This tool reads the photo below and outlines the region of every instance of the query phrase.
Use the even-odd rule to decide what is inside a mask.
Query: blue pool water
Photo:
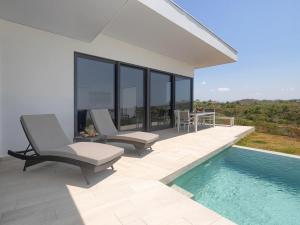
[[[249,150],[231,147],[176,179],[173,183],[194,194],[194,200],[215,211],[238,224],[243,225],[295,225],[300,224],[300,159],[282,156]]]

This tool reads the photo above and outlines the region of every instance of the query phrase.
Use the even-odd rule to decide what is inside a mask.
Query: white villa
[[[171,181],[210,157],[229,147],[254,129],[250,127],[238,126],[217,126],[195,132],[178,132],[174,127],[174,110],[192,110],[194,69],[236,62],[238,52],[170,0],[0,0],[0,225],[57,225],[61,224],[94,225],[228,225],[234,223],[215,212],[190,199],[183,191],[177,190],[167,185]],[[78,136],[91,122],[89,114],[90,109],[108,109],[116,129],[120,131],[142,131],[154,133],[159,139],[145,155],[122,155],[112,168],[91,176],[91,185],[87,185],[83,180],[77,167],[57,162],[44,162],[23,172],[23,161],[7,156],[8,150],[22,150],[29,144],[20,123],[20,116],[34,114],[55,114],[63,129],[70,140]]]

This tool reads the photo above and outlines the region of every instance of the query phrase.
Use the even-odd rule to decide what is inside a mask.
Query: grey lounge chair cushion
[[[95,165],[100,165],[110,161],[120,156],[124,153],[124,149],[117,147],[112,146],[98,143],[78,143],[72,144],[70,140],[67,137],[54,114],[45,114],[41,115],[25,115],[21,116],[21,121],[24,128],[26,134],[35,151],[41,155],[45,155],[58,156],[70,158],[89,163]]]
[[[119,133],[118,135],[118,132],[115,126],[107,109],[95,109],[90,111],[91,116],[95,127],[98,132],[102,135],[106,136],[108,138],[106,139],[125,142],[127,141],[128,143],[137,142],[143,144],[148,144],[153,143],[159,139],[159,135],[146,132],[133,132]]]
[[[106,137],[111,140],[116,140],[132,142],[137,142],[141,143],[146,144],[152,143],[158,140],[159,139],[159,135],[151,133],[145,132],[130,132],[126,133],[121,133],[117,135],[111,136]]]
[[[106,109],[96,109],[90,111],[91,117],[93,121],[94,125],[96,129],[101,135],[108,136],[112,136],[117,134],[118,132],[111,118],[109,111]]]
[[[85,162],[98,166],[106,163],[121,156],[124,152],[125,151],[121,148],[110,145],[98,143],[78,142],[80,143],[75,143],[61,148],[45,151],[42,152],[42,155],[60,156],[70,158],[81,161]]]
[[[44,151],[51,149],[55,149],[64,147],[73,143],[67,137],[54,114],[42,114],[40,115],[23,115],[20,119],[25,131],[27,137],[35,150],[40,154]]]

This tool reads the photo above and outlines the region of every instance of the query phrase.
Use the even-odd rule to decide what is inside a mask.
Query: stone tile
[[[4,225],[9,224],[15,224],[13,223],[20,224],[28,225],[43,224],[48,224],[52,223],[52,221],[57,219],[56,215],[54,210],[48,207],[50,206],[46,205],[43,205],[43,204],[38,206],[32,207],[27,207],[20,209],[9,211],[2,214],[1,223],[2,224]]]
[[[252,129],[248,127],[216,127],[193,133],[178,133],[173,129],[158,131],[161,138],[153,147],[154,151],[139,157],[132,155],[127,155],[121,158],[115,165],[116,171],[109,170],[91,176],[92,186],[87,186],[84,182],[80,170],[76,167],[60,163],[49,162],[32,167],[26,173],[21,172],[23,161],[13,159],[0,161],[0,224],[6,225],[25,224],[33,225],[37,224],[54,225],[62,224],[77,225],[98,224],[111,225],[192,225],[201,224],[228,225],[233,223],[172,189],[158,181],[168,182],[224,148],[230,145]]]
[[[229,220],[225,218],[221,218],[214,223],[211,225],[236,225],[236,224]]]
[[[113,225],[122,225],[121,221],[112,213],[106,211],[104,212],[96,212],[88,213],[82,216],[83,224],[86,225],[97,225],[101,224]]]
[[[176,220],[172,221],[172,225],[192,225],[192,224],[188,222],[188,221],[183,218],[178,218],[180,219],[174,219]]]
[[[129,216],[119,218],[119,219],[122,224],[123,225],[147,225],[143,220],[133,215],[127,215]]]

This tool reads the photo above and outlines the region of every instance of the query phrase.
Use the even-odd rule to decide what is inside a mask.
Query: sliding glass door
[[[80,53],[74,53],[75,65],[74,69],[75,74],[74,78],[75,82],[74,93],[74,118],[75,136],[77,136],[82,132],[89,133],[93,125],[89,114],[89,110],[94,109],[108,109],[117,129],[122,131],[131,130],[137,130],[148,131],[162,129],[171,127],[173,119],[173,114],[172,110],[176,109],[187,110],[191,108],[192,104],[192,87],[193,83],[191,78],[151,69],[121,62]]]
[[[189,78],[181,76],[176,76],[175,79],[175,109],[184,110],[190,110],[191,108],[191,84],[192,86],[191,78]]]
[[[114,118],[115,92],[115,64],[108,62],[100,61],[91,57],[76,57],[76,75],[77,75],[75,80],[76,84],[76,101],[75,101],[77,113],[77,130],[75,133],[79,133],[85,130],[92,124],[88,110],[93,109],[109,109],[113,118]]]
[[[171,126],[171,90],[171,75],[164,73],[151,71],[150,74],[150,129],[154,130],[157,129],[166,128]]]
[[[120,67],[120,130],[143,130],[145,122],[145,106],[144,101],[145,97],[144,88],[145,70],[137,67],[134,67],[122,65]]]

